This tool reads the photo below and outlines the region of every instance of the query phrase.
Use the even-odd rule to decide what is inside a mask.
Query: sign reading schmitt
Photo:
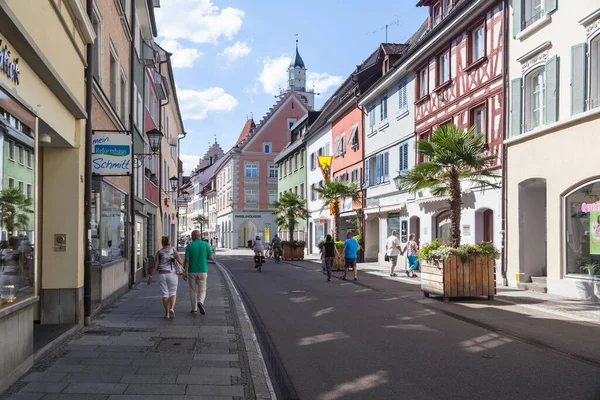
[[[92,139],[92,173],[98,175],[131,175],[131,170],[132,159],[131,152],[131,135],[120,133],[94,133]]]

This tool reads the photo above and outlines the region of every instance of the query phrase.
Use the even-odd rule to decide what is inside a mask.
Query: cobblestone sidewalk
[[[158,284],[154,283],[149,286],[144,283],[128,293],[97,317],[91,326],[82,330],[78,335],[35,365],[27,375],[9,389],[4,398],[13,399],[50,400],[59,399],[122,400],[138,399],[151,400],[202,399],[271,399],[261,357],[257,347],[253,349],[252,332],[236,292],[232,291],[223,273],[216,265],[210,265],[205,316],[191,314],[187,283],[180,278],[175,320],[165,320]]]

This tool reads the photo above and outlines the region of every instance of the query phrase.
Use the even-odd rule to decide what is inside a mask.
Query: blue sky
[[[275,0],[163,0],[156,12],[159,35],[156,41],[173,54],[173,63],[180,104],[188,137],[182,143],[181,156],[187,173],[191,170],[216,136],[225,151],[234,144],[248,116],[252,113],[257,122],[275,102],[278,88],[286,86],[286,69],[295,47],[295,34],[299,34],[299,48],[308,70],[308,85],[321,94],[316,101],[317,109],[346,77],[385,40],[385,24],[399,21],[388,29],[388,42],[402,43],[419,27],[426,17],[427,9],[415,7],[417,0],[380,0],[372,2],[353,0],[305,0],[300,2]]]

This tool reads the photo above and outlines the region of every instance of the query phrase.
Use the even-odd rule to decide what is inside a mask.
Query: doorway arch
[[[412,216],[409,221],[409,234],[415,234],[415,240],[419,245],[420,243],[420,218],[417,216]]]
[[[452,243],[452,231],[451,214],[451,210],[446,210],[437,214],[435,218],[435,234],[437,239],[442,243]]]
[[[533,178],[521,182],[519,185],[519,202],[518,206],[519,218],[519,273],[522,274],[522,281],[526,282],[530,281],[530,276],[545,276],[547,271],[547,253],[546,249],[547,243],[546,183],[546,180],[542,178]]]
[[[240,226],[238,230],[238,247],[247,247],[248,241],[253,241],[256,236],[257,232],[257,227],[255,223],[251,221],[244,221]]]
[[[494,242],[494,228],[493,224],[494,214],[493,210],[487,208],[483,208],[476,211],[475,216],[475,242],[479,243],[483,241],[488,242]]]

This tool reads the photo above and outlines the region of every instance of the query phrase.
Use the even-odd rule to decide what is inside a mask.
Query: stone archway
[[[248,240],[253,242],[258,230],[256,224],[251,221],[245,221],[238,227],[238,247],[243,248],[248,246]]]

